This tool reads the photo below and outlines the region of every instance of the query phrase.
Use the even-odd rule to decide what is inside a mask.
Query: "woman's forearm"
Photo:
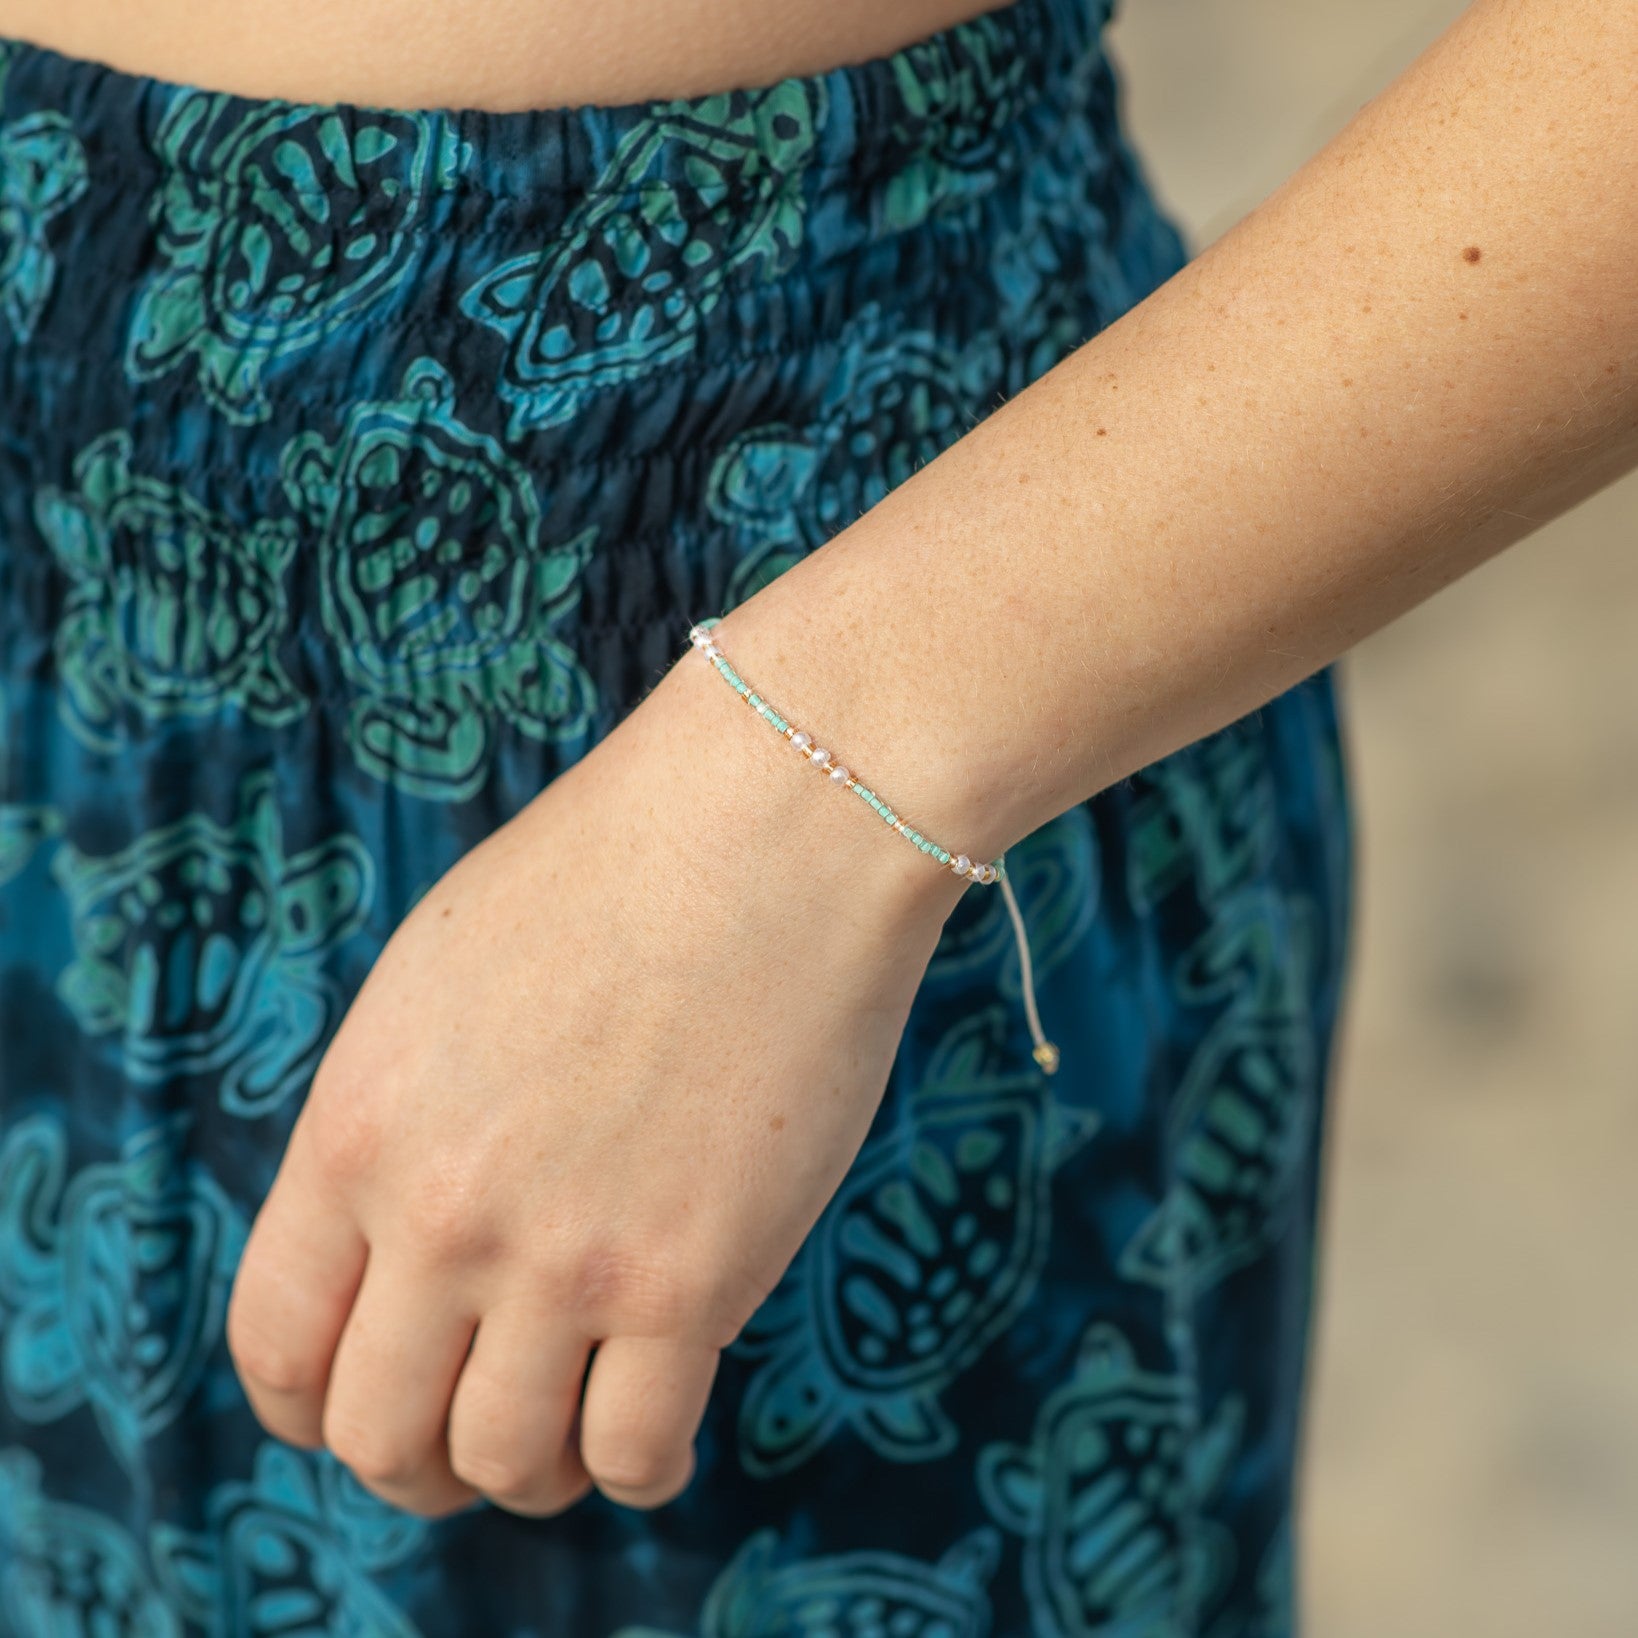
[[[1479,0],[1436,44],[1267,201],[1164,285],[723,622],[724,651],[792,720],[816,728],[904,813],[949,845],[986,858],[1080,799],[1251,710],[1638,461],[1638,6],[1601,0]]]

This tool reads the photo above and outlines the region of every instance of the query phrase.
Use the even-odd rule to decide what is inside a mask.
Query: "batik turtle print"
[[[1184,954],[1175,975],[1176,994],[1187,1004],[1222,1004],[1214,1022],[1184,1068],[1170,1118],[1174,1179],[1164,1199],[1127,1248],[1121,1265],[1126,1276],[1172,1289],[1180,1279],[1195,1289],[1216,1283],[1280,1232],[1301,1181],[1317,1112],[1308,1090],[1315,1084],[1317,1051],[1308,1000],[1314,956],[1316,914],[1311,901],[1253,888],[1228,901],[1197,946]]]
[[[993,1629],[985,1588],[999,1560],[999,1534],[992,1527],[980,1527],[928,1565],[897,1554],[863,1551],[782,1563],[776,1531],[760,1530],[750,1537],[713,1587],[692,1632],[700,1638],[863,1638],[886,1633],[895,1638],[982,1638]],[[611,1638],[685,1638],[682,1634],[628,1625]]]
[[[146,1128],[128,1142],[117,1163],[92,1163],[65,1181],[66,1140],[61,1122],[40,1114],[19,1123],[0,1148],[0,1313],[6,1314],[7,1340],[3,1363],[6,1393],[22,1415],[39,1422],[54,1420],[89,1402],[111,1448],[129,1469],[140,1472],[140,1443],[174,1422],[199,1380],[219,1332],[245,1231],[237,1209],[202,1167],[177,1164],[189,1122],[184,1114]]]
[[[875,503],[954,439],[972,402],[998,375],[994,337],[984,336],[966,357],[957,356],[932,333],[896,329],[877,304],[868,304],[850,323],[844,362],[828,384],[817,415],[801,426],[775,422],[749,429],[728,442],[711,467],[708,494],[712,514],[730,530],[741,557],[729,586],[730,606],[744,600]]]
[[[901,1127],[870,1142],[782,1281],[741,1335],[740,1351],[767,1359],[744,1396],[740,1434],[741,1461],[753,1472],[781,1472],[806,1460],[842,1419],[886,1459],[923,1462],[954,1449],[960,1433],[940,1407],[939,1392],[1004,1331],[1030,1296],[1051,1236],[1052,1175],[1094,1134],[1096,1116],[1057,1103],[1039,1072],[1021,1073],[1007,1057],[1001,1007],[962,1020],[931,1053]]]
[[[41,1463],[26,1450],[0,1450],[0,1617],[9,1632],[25,1638],[46,1634],[85,1638],[104,1632],[135,1638],[183,1638],[183,1622],[153,1583],[143,1547],[102,1510],[53,1500],[41,1488]]]
[[[695,98],[503,112],[293,103],[171,83],[0,39],[0,1638],[1295,1638],[1294,1494],[1326,1090],[1348,938],[1350,818],[1332,672],[1077,803],[1008,850],[1055,1075],[1033,1061],[1019,955],[1002,899],[968,893],[941,929],[868,1130],[794,1259],[719,1358],[686,1489],[660,1509],[626,1509],[595,1489],[557,1516],[521,1517],[486,1502],[431,1520],[379,1501],[330,1454],[273,1440],[252,1413],[223,1334],[238,1261],[333,1035],[407,912],[462,858],[603,743],[686,648],[689,624],[743,603],[827,543],[1185,264],[1188,252],[1125,137],[1104,0],[1017,0],[879,59]],[[558,960],[547,906],[532,993],[549,1008]],[[711,745],[677,746],[676,777],[709,777]],[[929,595],[984,599],[991,586],[935,580]]]
[[[0,123],[0,319],[20,340],[30,338],[52,291],[57,261],[49,243],[50,223],[85,194],[87,183],[86,158],[69,120],[52,110]],[[8,70],[9,48],[0,43],[0,93]]]
[[[257,1447],[249,1482],[224,1485],[211,1494],[205,1529],[197,1532],[162,1524],[154,1530],[150,1556],[173,1609],[223,1638],[292,1638],[309,1633],[344,1638],[414,1638],[416,1628],[377,1588],[370,1573],[409,1560],[425,1535],[423,1523],[376,1500],[325,1452],[310,1456],[268,1440]]]
[[[1226,1583],[1235,1548],[1223,1528],[1200,1517],[1200,1504],[1224,1479],[1238,1438],[1242,1408],[1231,1399],[1203,1423],[1187,1380],[1140,1369],[1128,1339],[1100,1322],[1087,1330],[1071,1377],[1042,1406],[1034,1437],[1027,1445],[991,1444],[979,1454],[978,1486],[997,1521],[1026,1538],[1024,1569],[1036,1633],[1042,1638],[1188,1638],[1204,1629],[1204,1617]]]
[[[73,491],[43,488],[35,499],[35,523],[70,585],[56,639],[56,659],[64,684],[62,706],[71,729],[95,749],[112,747],[122,738],[125,707],[150,718],[175,713],[204,717],[235,706],[270,726],[289,721],[307,709],[277,655],[286,625],[284,572],[297,547],[296,533],[285,520],[234,521],[210,512],[182,490],[132,471],[130,434],[116,429],[96,439],[75,458]]]
[[[164,170],[151,210],[158,238],[157,266],[139,293],[125,364],[137,379],[156,377],[191,361],[210,404],[232,421],[261,420],[271,412],[263,380],[267,370],[294,362],[349,326],[380,319],[383,306],[413,275],[431,203],[457,183],[463,151],[448,121],[439,115],[380,111],[363,120],[338,110],[272,101],[259,105],[221,94],[185,92],[172,98],[153,144]]]
[[[812,149],[816,123],[823,118],[823,87],[788,81],[767,90],[657,105],[626,136],[549,252],[533,252],[502,263],[465,293],[463,308],[508,340],[498,391],[512,405],[511,432],[555,424],[573,415],[586,393],[686,356],[698,344],[701,322],[746,272],[770,280],[791,266],[803,240],[803,198],[789,183]]]
[[[340,1012],[339,999],[320,968],[323,951],[357,927],[371,898],[376,866],[356,838],[343,834],[287,857],[271,778],[255,773],[238,792],[238,810],[225,825],[201,810],[144,834],[128,847],[106,856],[90,855],[66,842],[51,862],[73,926],[76,954],[57,979],[57,994],[87,1037],[109,1037],[134,1085],[155,1085],[201,1071],[212,1074],[220,1107],[250,1118],[276,1107],[309,1075]]]
[[[445,366],[425,357],[409,365],[400,397],[356,405],[333,443],[317,430],[301,434],[286,447],[281,468],[290,498],[318,538],[324,623],[355,691],[346,732],[360,765],[380,779],[417,794],[457,802],[477,791],[498,723],[539,738],[573,740],[586,734],[595,700],[594,687],[571,647],[552,634],[579,602],[581,571],[596,542],[597,527],[590,524],[559,543],[544,542],[534,480],[492,437],[471,431],[455,415],[455,383]]]
[[[1101,862],[1096,835],[1072,815],[1046,824],[1006,853],[1008,874],[1030,932],[1031,965],[1037,982],[1045,982],[1082,944],[1098,910],[1101,888]],[[1021,965],[1004,899],[994,895],[975,899],[945,926],[924,981],[931,992],[960,991],[978,971],[989,974],[1001,997],[1016,1004],[1022,997]]]
[[[1151,909],[1191,879],[1201,900],[1216,903],[1265,873],[1280,837],[1280,809],[1260,725],[1254,719],[1237,722],[1156,765],[1146,776],[1146,792],[1134,815],[1128,888],[1134,902]]]

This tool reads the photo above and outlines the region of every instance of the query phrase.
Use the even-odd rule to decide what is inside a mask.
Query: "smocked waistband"
[[[0,39],[0,122],[49,113],[68,121],[85,155],[90,176],[151,187],[172,178],[220,193],[275,185],[283,192],[355,192],[376,172],[398,174],[407,154],[416,169],[448,172],[450,183],[492,201],[538,202],[682,187],[728,193],[749,174],[763,190],[773,176],[801,174],[805,192],[848,193],[918,163],[959,165],[981,154],[1001,131],[1090,69],[1114,0],[1013,0],[1012,4],[940,30],[891,54],[762,87],[668,100],[501,111],[466,108],[404,109],[255,97],[210,90],[122,70],[20,40]],[[299,127],[303,138],[281,142],[281,132]],[[381,154],[394,151],[396,162],[382,172]]]

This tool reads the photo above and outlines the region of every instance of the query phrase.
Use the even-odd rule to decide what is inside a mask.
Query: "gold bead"
[[[1045,1073],[1052,1074],[1058,1069],[1060,1060],[1059,1049],[1051,1042],[1043,1041],[1034,1047],[1033,1052],[1034,1059]]]

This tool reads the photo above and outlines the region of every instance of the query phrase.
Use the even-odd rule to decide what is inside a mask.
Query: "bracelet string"
[[[761,693],[751,687],[728,661],[713,633],[721,617],[713,617],[692,625],[688,638],[744,701],[812,765],[827,775],[830,782],[854,792],[892,829],[940,865],[965,880],[985,885],[999,884],[1013,928],[1019,955],[1022,993],[1036,1063],[1048,1074],[1056,1072],[1060,1056],[1058,1048],[1046,1038],[1041,1026],[1034,990],[1033,970],[1024,921],[1005,868],[1004,854],[989,863],[974,861],[964,854],[953,854],[911,825],[810,734],[793,726]]]

